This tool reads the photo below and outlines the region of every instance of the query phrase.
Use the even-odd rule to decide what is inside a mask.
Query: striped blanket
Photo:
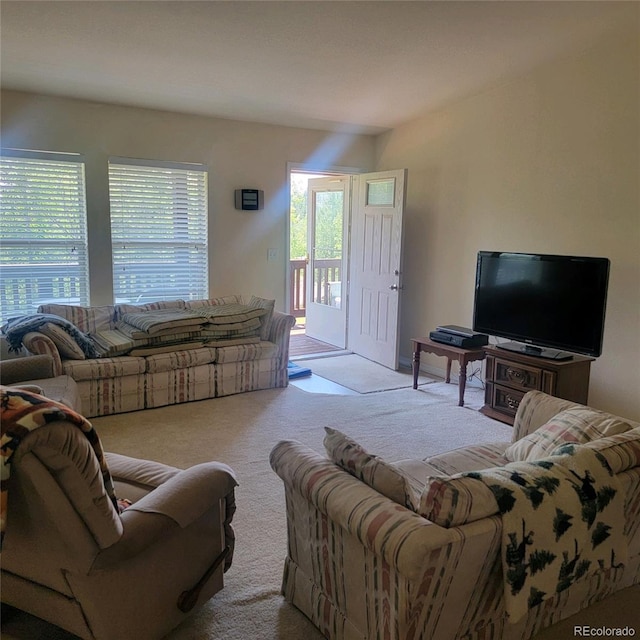
[[[89,358],[99,357],[99,354],[94,344],[90,338],[78,329],[75,325],[58,315],[44,314],[36,314],[20,316],[9,319],[1,328],[2,333],[4,334],[8,342],[10,351],[18,351],[22,346],[22,340],[25,335],[31,331],[35,331],[44,324],[49,323],[54,324],[60,327],[69,334],[82,350],[85,356]]]
[[[95,453],[99,463],[106,491],[116,510],[120,512],[123,506],[117,499],[111,475],[107,466],[102,446],[97,433],[88,420],[65,405],[24,390],[0,386],[0,549],[5,535],[9,486],[12,458],[22,439],[32,431],[54,421],[65,420],[79,428],[85,435]]]

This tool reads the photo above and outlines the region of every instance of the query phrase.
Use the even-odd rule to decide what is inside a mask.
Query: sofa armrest
[[[39,332],[34,331],[26,334],[23,338],[23,345],[29,352],[35,355],[49,355],[53,360],[53,378],[64,374],[61,357],[56,345],[50,338]]]
[[[13,385],[22,381],[30,380],[43,379],[55,377],[54,368],[54,358],[50,355],[34,355],[11,359],[0,362],[0,380],[3,385]]]
[[[567,409],[584,406],[577,403],[552,396],[539,391],[531,391],[526,393],[519,405],[514,421],[513,428],[512,443],[520,439],[531,433],[547,422],[555,415]]]
[[[221,505],[227,542],[233,549],[233,533],[230,524],[235,509],[234,490],[237,483],[233,472],[227,465],[213,462],[200,464],[178,473],[154,490],[126,509],[120,516],[124,530],[119,542],[102,551],[96,558],[91,570],[103,570],[130,559],[174,531],[186,528],[194,522],[209,509],[217,505]],[[228,558],[229,565],[232,558]]]
[[[295,317],[291,315],[276,311],[274,310],[270,325],[270,330],[268,340],[274,343],[278,346],[278,354],[281,359],[281,363],[286,367],[289,355],[289,348],[290,332],[295,324]]]
[[[497,518],[486,518],[460,527],[444,528],[387,498],[346,472],[324,457],[299,442],[283,441],[276,445],[270,456],[271,466],[284,482],[286,492],[296,492],[332,521],[354,536],[362,545],[381,558],[409,580],[422,580],[430,555],[448,546],[473,544],[484,550],[490,548],[497,536],[496,523]]]

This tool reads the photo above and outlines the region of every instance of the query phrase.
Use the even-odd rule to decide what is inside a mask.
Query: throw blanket
[[[5,534],[10,471],[13,456],[22,439],[30,432],[51,422],[59,420],[65,420],[80,428],[87,438],[97,457],[101,470],[105,488],[116,510],[120,512],[119,504],[116,498],[113,482],[107,466],[101,442],[94,428],[88,420],[68,407],[62,404],[33,393],[15,388],[0,386],[0,548]]]
[[[21,316],[9,319],[0,329],[5,335],[8,343],[10,351],[18,351],[22,346],[22,339],[28,333],[36,330],[44,324],[51,323],[59,326],[72,337],[82,350],[86,357],[91,358],[99,357],[99,354],[90,338],[79,330],[75,325],[60,316],[52,314],[34,314]]]
[[[505,609],[511,621],[515,622],[541,602],[568,588],[578,579],[599,570],[622,564],[626,561],[627,542],[624,533],[624,496],[617,479],[602,456],[592,449],[573,445],[565,445],[552,456],[533,462],[511,463],[503,467],[464,474],[486,484],[494,493],[502,518],[502,560],[504,580]]]

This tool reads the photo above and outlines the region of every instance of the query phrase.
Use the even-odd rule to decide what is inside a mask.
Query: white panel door
[[[306,307],[306,335],[344,349],[346,343],[347,306],[346,301],[347,248],[350,198],[350,176],[340,176],[308,180],[308,246],[309,256],[307,268]]]
[[[398,368],[400,307],[402,259],[402,221],[405,197],[406,169],[359,175],[353,178],[353,198],[351,240],[349,316],[349,348],[355,353],[395,370]]]

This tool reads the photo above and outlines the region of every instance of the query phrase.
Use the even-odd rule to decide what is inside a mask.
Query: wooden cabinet
[[[512,425],[521,399],[529,390],[538,390],[557,397],[583,404],[587,404],[590,369],[593,358],[576,355],[570,360],[556,361],[509,351],[491,345],[484,348],[486,355],[486,370],[485,405],[480,411],[486,415]]]

